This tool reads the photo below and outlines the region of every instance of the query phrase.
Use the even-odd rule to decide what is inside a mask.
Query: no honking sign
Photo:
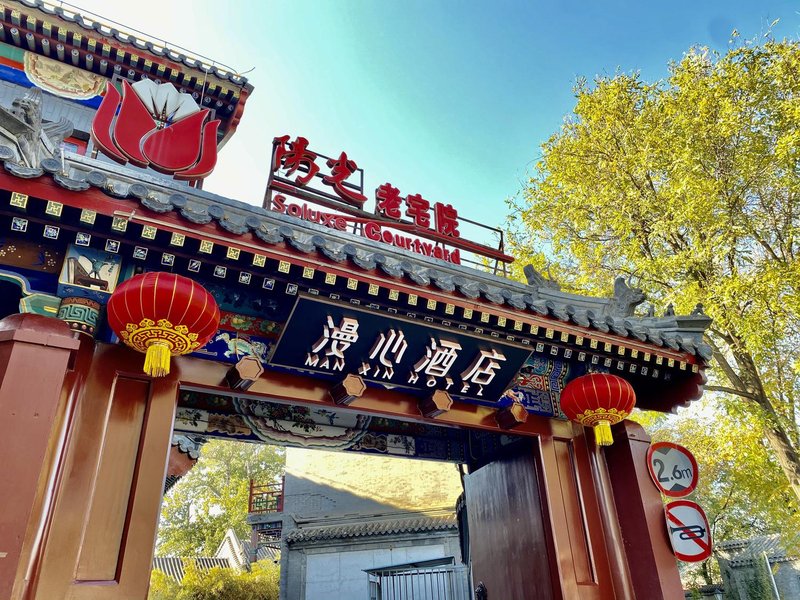
[[[708,521],[703,509],[694,502],[686,500],[677,500],[668,503],[665,508],[667,527],[670,540],[674,553],[678,559],[688,562],[700,562],[710,557],[712,550],[712,544]]]

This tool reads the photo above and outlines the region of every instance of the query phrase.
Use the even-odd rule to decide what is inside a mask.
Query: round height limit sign
[[[682,498],[692,493],[698,483],[698,468],[696,460],[689,450],[679,445],[669,442],[656,442],[650,446],[647,455],[647,464],[650,475],[657,488],[665,495],[671,498]]]

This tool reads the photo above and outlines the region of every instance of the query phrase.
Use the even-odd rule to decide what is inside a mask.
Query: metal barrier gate
[[[391,567],[367,571],[369,578],[369,600],[469,600],[469,571],[467,566],[459,565],[446,565],[433,567]]]

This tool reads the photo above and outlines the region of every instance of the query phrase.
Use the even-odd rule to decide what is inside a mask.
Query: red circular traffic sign
[[[696,460],[690,451],[682,446],[669,442],[656,442],[649,447],[647,455],[647,467],[653,481],[660,491],[665,495],[672,498],[680,498],[690,495],[698,483],[698,466]]]
[[[687,562],[700,562],[710,557],[712,552],[712,543],[710,530],[707,518],[702,508],[694,502],[687,500],[676,500],[668,503],[665,508],[666,523],[670,540],[674,553],[678,559]]]

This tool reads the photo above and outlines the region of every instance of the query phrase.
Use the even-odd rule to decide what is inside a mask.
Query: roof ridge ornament
[[[42,160],[57,157],[64,139],[73,133],[73,123],[63,117],[57,122],[45,123],[42,116],[43,96],[41,89],[33,87],[29,89],[22,98],[13,99],[11,109],[0,107],[0,145],[7,146],[14,155],[12,160],[22,166],[37,170],[39,175]]]
[[[614,282],[614,295],[609,306],[609,315],[615,317],[628,317],[633,316],[636,307],[640,304],[645,301],[646,297],[641,288],[631,286],[631,281],[632,277],[629,276],[627,280],[621,276],[617,276]]]
[[[528,285],[532,287],[531,294],[535,299],[538,299],[539,295],[538,293],[540,289],[549,289],[557,291],[561,291],[561,286],[550,276],[549,267],[548,270],[548,277],[546,277],[540,273],[530,264],[523,267],[523,272],[526,278]]]

